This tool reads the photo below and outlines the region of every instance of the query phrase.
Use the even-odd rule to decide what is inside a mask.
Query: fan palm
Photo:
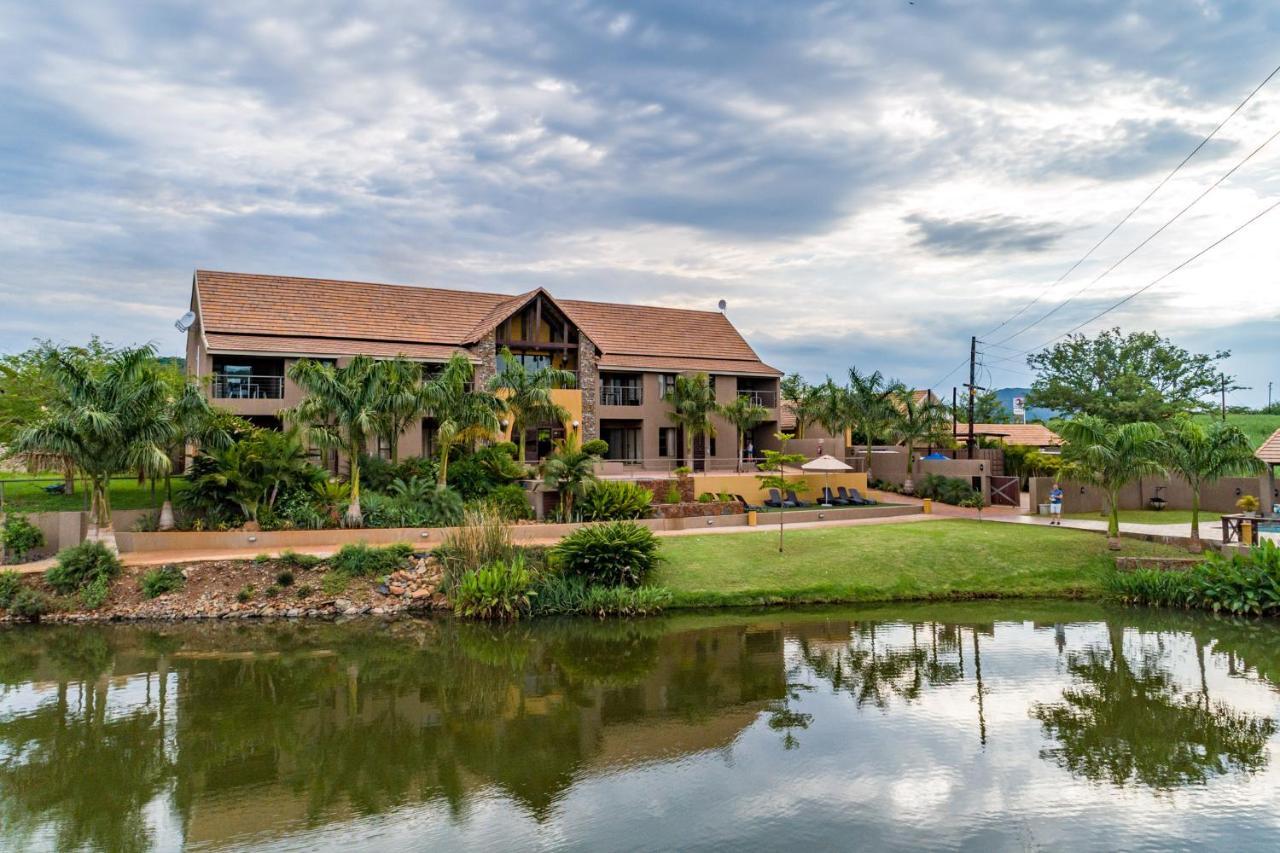
[[[524,433],[530,425],[550,423],[564,423],[570,420],[571,413],[553,399],[552,390],[573,387],[576,383],[575,372],[548,366],[532,370],[514,357],[507,347],[500,352],[500,368],[498,373],[488,381],[487,390],[501,400],[503,410],[510,421],[512,441],[520,448],[524,447]]]
[[[734,427],[737,435],[737,471],[741,471],[743,458],[745,453],[744,444],[744,439],[747,433],[766,420],[769,412],[762,406],[754,403],[747,396],[739,396],[735,400],[721,408],[720,412],[727,421]]]
[[[1095,416],[1080,415],[1062,424],[1064,474],[1100,487],[1106,493],[1108,512],[1108,533],[1112,547],[1118,547],[1119,527],[1119,492],[1125,485],[1141,476],[1164,473],[1161,460],[1169,454],[1160,427],[1150,422],[1111,424]]]
[[[341,449],[348,457],[351,492],[345,522],[349,527],[363,526],[363,516],[360,505],[360,457],[382,424],[383,373],[377,361],[367,356],[357,356],[345,367],[304,359],[297,362],[289,369],[289,378],[302,389],[306,396],[295,406],[280,413],[283,419],[306,426],[306,435],[311,443],[320,447]]]
[[[34,466],[48,460],[69,460],[89,479],[94,536],[112,542],[109,484],[111,475],[126,470],[161,476],[172,467],[166,448],[175,431],[166,386],[151,346],[120,350],[99,361],[68,351],[52,350],[45,365],[51,393],[39,420],[19,432],[9,453],[23,456]]]
[[[693,443],[696,436],[714,437],[716,433],[715,425],[711,420],[711,415],[723,411],[716,401],[715,391],[706,373],[677,374],[671,391],[667,394],[667,400],[672,408],[667,417],[682,430],[684,447],[684,465],[691,465],[693,456]]]
[[[471,386],[475,369],[463,354],[455,354],[438,374],[425,384],[423,391],[428,410],[436,420],[439,461],[437,477],[439,486],[446,486],[449,456],[453,448],[462,443],[491,437],[500,429],[499,414],[502,410],[502,402],[492,394],[473,390]]]
[[[563,521],[572,521],[574,501],[583,495],[590,484],[596,481],[595,466],[600,457],[584,451],[575,431],[557,443],[556,451],[544,463],[543,476],[546,487],[559,493],[561,517]]]
[[[1164,461],[1170,472],[1181,475],[1189,484],[1191,491],[1191,550],[1201,551],[1199,527],[1200,490],[1203,485],[1212,483],[1226,476],[1258,473],[1264,466],[1254,455],[1252,444],[1248,438],[1237,426],[1215,420],[1208,425],[1186,418],[1181,418],[1166,432]]]
[[[915,446],[920,443],[937,441],[943,432],[945,421],[945,410],[927,394],[918,399],[912,390],[898,384],[890,394],[891,417],[889,423],[889,434],[899,443],[905,445],[907,468],[903,488],[903,493],[910,494],[914,491],[913,474],[913,458]]]
[[[892,418],[894,411],[891,401],[891,388],[880,371],[864,374],[852,366],[849,370],[848,403],[850,415],[855,431],[865,437],[865,451],[868,479],[872,474],[872,460],[871,449],[875,438],[885,433]]]

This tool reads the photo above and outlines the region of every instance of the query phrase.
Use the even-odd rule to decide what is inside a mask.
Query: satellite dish
[[[720,299],[718,303],[718,307],[721,312],[725,311],[727,307],[727,303],[725,299]]]
[[[194,323],[196,319],[196,314],[192,311],[188,311],[174,323],[175,328],[181,333],[185,333]]]

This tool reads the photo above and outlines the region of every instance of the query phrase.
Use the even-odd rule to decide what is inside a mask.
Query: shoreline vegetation
[[[762,606],[945,601],[989,599],[1102,599],[1116,556],[1102,536],[1090,532],[950,519],[923,524],[807,529],[788,533],[786,552],[778,554],[774,537],[753,533],[671,537],[659,540],[656,565],[639,584],[612,580],[597,587],[555,574],[515,591],[527,597],[526,616],[574,614],[637,616],[666,611]],[[297,554],[166,567],[122,567],[101,582],[90,576],[78,593],[69,583],[63,595],[45,595],[45,610],[34,615],[47,622],[219,619],[320,618],[409,615],[457,609],[447,576],[457,551],[415,552],[407,546],[348,546],[329,559]],[[474,546],[528,565],[531,578],[550,562],[551,548],[514,546],[497,540]],[[1186,556],[1180,548],[1126,539],[1124,557]],[[42,578],[14,578],[6,601],[5,578],[0,578],[0,607],[11,603],[24,589],[47,588]],[[4,617],[11,622],[31,619],[7,606]],[[618,550],[613,542],[603,542],[600,549]]]

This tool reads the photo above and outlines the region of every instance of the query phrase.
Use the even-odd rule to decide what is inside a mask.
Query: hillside
[[[1228,413],[1227,419],[1229,423],[1239,426],[1248,436],[1254,447],[1258,446],[1278,429],[1280,429],[1280,415],[1274,414],[1240,414]],[[1215,413],[1196,416],[1204,420],[1218,420],[1221,416]]]

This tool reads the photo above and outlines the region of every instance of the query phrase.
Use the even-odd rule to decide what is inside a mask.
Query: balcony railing
[[[282,399],[284,395],[284,376],[245,374],[228,375],[224,374],[214,374],[211,387],[212,397],[216,399]]]
[[[741,389],[737,392],[739,397],[748,399],[751,403],[768,408],[777,408],[778,404],[778,394],[774,391],[766,391],[746,389]]]
[[[601,404],[612,406],[640,406],[643,402],[643,393],[641,387],[629,386],[606,385],[601,387]]]

